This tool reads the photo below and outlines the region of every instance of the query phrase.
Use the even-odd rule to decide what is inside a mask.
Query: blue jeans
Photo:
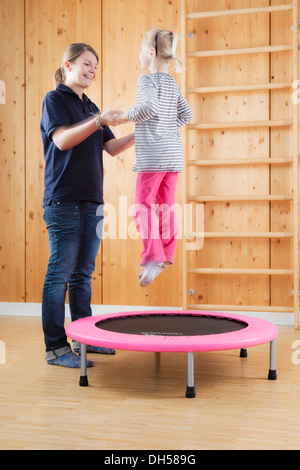
[[[63,351],[70,347],[64,330],[65,314],[65,299],[68,286],[69,286],[69,301],[71,320],[74,321],[80,318],[92,315],[91,308],[91,276],[95,268],[95,260],[98,252],[103,226],[103,206],[93,202],[53,202],[48,206],[44,208],[44,218],[48,232],[50,256],[43,289],[42,310],[42,321],[46,347],[46,352],[55,351]]]

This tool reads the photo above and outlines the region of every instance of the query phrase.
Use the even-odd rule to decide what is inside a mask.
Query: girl
[[[131,108],[127,114],[121,114],[117,116],[117,122],[131,121],[136,123],[135,134],[136,162],[133,169],[137,174],[135,205],[135,221],[143,242],[143,248],[140,265],[146,267],[140,276],[139,284],[143,287],[147,287],[165,267],[173,263],[176,245],[176,238],[178,230],[175,212],[175,192],[178,173],[182,171],[183,150],[178,128],[188,123],[192,116],[191,108],[182,94],[175,80],[168,72],[170,61],[175,60],[175,71],[179,73],[183,68],[183,63],[176,55],[178,35],[172,32],[158,29],[148,31],[143,41],[139,58],[143,69],[147,69],[150,73],[141,77],[138,82],[137,105]]]
[[[48,93],[44,99],[41,120],[41,133],[45,160],[44,197],[43,201],[44,217],[48,230],[50,257],[43,290],[42,309],[42,317],[46,348],[46,359],[48,363],[68,367],[80,367],[80,358],[71,349],[66,337],[64,328],[65,312],[64,307],[66,291],[69,285],[69,302],[72,321],[92,314],[90,305],[91,297],[91,279],[100,242],[103,219],[103,168],[102,153],[104,148],[113,157],[134,144],[134,134],[129,135],[117,140],[108,125],[115,125],[115,110],[101,115],[98,108],[84,93],[97,76],[98,56],[95,50],[86,44],[78,43],[70,45],[64,53],[62,65],[55,74],[56,89]],[[96,347],[92,352],[113,354],[115,350],[105,350]]]

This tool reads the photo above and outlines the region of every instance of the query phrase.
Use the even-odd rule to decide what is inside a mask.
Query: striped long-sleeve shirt
[[[175,80],[171,75],[164,73],[156,73],[142,76],[138,80],[137,101],[136,106],[131,108],[128,113],[129,120],[135,122],[135,139],[136,161],[132,171],[143,172],[182,172],[183,151],[179,131],[179,127],[183,126],[191,120],[192,116],[191,108],[181,92]]]

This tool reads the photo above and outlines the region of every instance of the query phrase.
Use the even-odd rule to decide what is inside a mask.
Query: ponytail
[[[176,56],[172,58],[175,62],[174,66],[174,70],[176,73],[180,73],[185,70],[185,66],[184,61],[180,58]]]
[[[172,54],[172,58],[175,62],[174,67],[174,71],[177,73],[181,73],[184,69],[184,64],[183,60],[176,55],[177,45],[179,39],[179,35],[178,34],[173,32],[174,31],[170,31],[169,33],[172,38],[172,45],[171,50]]]
[[[58,84],[61,83],[65,83],[65,74],[63,66],[60,66],[55,73],[53,77],[54,86],[57,87]]]

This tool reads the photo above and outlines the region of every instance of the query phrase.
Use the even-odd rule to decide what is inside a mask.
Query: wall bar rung
[[[207,310],[220,311],[234,311],[263,312],[285,313],[289,313],[293,312],[293,307],[275,306],[265,306],[233,305],[210,304],[189,304],[188,307],[191,310],[199,310],[203,311]]]
[[[223,195],[221,196],[192,196],[189,198],[189,202],[235,202],[268,201],[293,201],[293,195],[229,195],[225,196]]]
[[[273,239],[293,238],[295,234],[286,232],[196,232],[190,234],[186,237],[190,239],[193,237],[204,238],[209,238],[213,239],[217,238],[220,239],[225,238],[223,239],[230,238],[263,238],[270,239],[275,238]]]
[[[269,13],[283,11],[289,11],[293,9],[293,5],[289,4],[287,5],[279,5],[266,7],[248,8],[243,9],[225,10],[202,12],[191,13],[186,15],[186,19],[199,19],[216,17],[227,16],[231,16],[249,14],[265,13]]]
[[[231,92],[235,92],[267,90],[273,90],[286,89],[291,88],[292,84],[290,83],[267,83],[265,84],[239,85],[223,86],[198,87],[187,89],[188,93],[193,94],[207,94],[212,93]]]
[[[270,276],[275,275],[293,275],[294,271],[290,269],[254,269],[248,268],[246,269],[238,268],[190,268],[189,271],[190,274],[210,274],[233,275],[268,275]]]
[[[289,164],[293,164],[293,158],[246,158],[242,159],[236,158],[238,159],[234,159],[222,160],[223,159],[215,160],[217,159],[211,160],[197,160],[193,161],[191,160],[187,162],[188,166],[216,166],[237,165],[252,165],[263,164],[261,165],[268,164],[272,165]]]
[[[249,54],[266,53],[283,52],[288,51],[292,51],[293,47],[289,45],[281,45],[277,46],[267,46],[247,48],[235,49],[210,50],[208,51],[199,51],[191,52],[187,53],[187,58],[191,58],[214,57],[221,56]]]

